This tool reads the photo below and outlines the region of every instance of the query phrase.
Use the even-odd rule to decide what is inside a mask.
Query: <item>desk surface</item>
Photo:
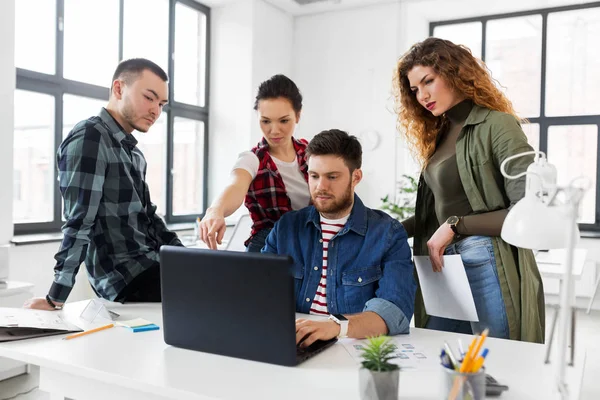
[[[566,249],[554,249],[546,252],[538,252],[535,257],[541,275],[545,277],[562,279],[565,269]],[[575,249],[574,252],[572,272],[574,279],[580,279],[583,273],[585,263],[587,255],[587,249]]]
[[[358,364],[340,343],[296,367],[284,367],[175,348],[164,344],[162,330],[139,333],[133,333],[125,328],[114,328],[65,342],[56,336],[0,344],[0,356],[19,360],[83,379],[92,380],[139,393],[141,397],[181,399],[283,399],[329,398],[358,399]],[[501,396],[502,400],[547,399],[554,398],[554,370],[552,365],[543,365],[544,345],[488,338],[486,345],[490,350],[486,364],[488,372],[500,382],[509,385],[510,389]],[[414,399],[440,399],[439,388],[442,382],[442,372],[437,361],[440,347],[445,339],[454,344],[460,336],[466,344],[471,336],[412,328],[411,334],[404,337],[407,341],[425,350],[429,361],[415,369],[402,371],[400,375],[400,397]],[[163,327],[160,304],[142,304],[116,305],[111,303],[109,308],[121,314],[120,320],[143,317]],[[578,398],[585,360],[585,353],[579,349],[575,367],[568,368],[569,380],[575,395],[572,399]],[[69,303],[62,312],[66,319],[74,322],[87,302]]]

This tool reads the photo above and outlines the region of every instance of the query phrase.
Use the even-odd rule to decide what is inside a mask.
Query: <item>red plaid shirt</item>
[[[245,243],[246,247],[252,237],[261,230],[267,228],[272,228],[282,215],[287,212],[292,210],[291,200],[288,195],[282,178],[275,164],[268,151],[268,145],[264,137],[261,142],[255,147],[251,151],[255,153],[259,160],[258,173],[250,185],[248,192],[245,198],[245,205],[248,209],[253,222],[251,236]],[[297,155],[297,159],[300,170],[303,174],[306,181],[308,181],[307,164],[305,157],[305,153],[308,142],[304,139],[298,140],[291,138]]]

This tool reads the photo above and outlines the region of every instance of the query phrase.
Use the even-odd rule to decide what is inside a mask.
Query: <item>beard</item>
[[[348,209],[352,205],[353,201],[352,182],[350,181],[345,192],[339,197],[335,197],[330,193],[325,192],[321,191],[316,191],[311,194],[311,199],[313,204],[319,213],[324,214],[337,214]],[[318,196],[327,196],[333,197],[329,199],[328,200],[326,205],[320,204],[317,199]]]
[[[138,120],[137,116],[132,106],[127,99],[125,101],[122,110],[122,114],[124,118],[131,127],[135,130],[145,133],[149,130],[149,127],[135,123],[137,119]]]

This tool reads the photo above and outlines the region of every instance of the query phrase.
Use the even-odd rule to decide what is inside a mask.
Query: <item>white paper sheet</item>
[[[27,328],[50,329],[69,331],[77,331],[81,329],[74,325],[67,322],[62,319],[58,312],[54,311],[49,311],[29,309],[19,308],[0,308],[0,327],[14,327]]]
[[[420,285],[423,295],[424,303],[427,314],[435,316],[467,321],[479,322],[472,294],[464,266],[461,259],[460,255],[443,256],[443,266],[442,272],[434,272],[432,266],[429,256],[415,256],[414,260],[419,278]]]
[[[413,369],[432,368],[430,367],[439,368],[439,359],[425,352],[424,349],[414,345],[409,339],[401,336],[391,338],[392,343],[397,346],[397,350],[394,354],[395,357],[390,362],[399,366],[403,369]],[[340,342],[356,362],[359,363],[363,361],[362,355],[364,346],[368,344],[368,340],[348,339],[340,339]]]

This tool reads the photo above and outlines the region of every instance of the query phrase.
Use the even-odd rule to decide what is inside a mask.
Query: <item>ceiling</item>
[[[297,16],[324,12],[335,11],[359,7],[370,6],[377,4],[390,3],[397,3],[404,0],[323,0],[309,4],[301,5],[295,0],[263,0],[292,15]],[[308,0],[298,0],[302,3],[306,3]]]

